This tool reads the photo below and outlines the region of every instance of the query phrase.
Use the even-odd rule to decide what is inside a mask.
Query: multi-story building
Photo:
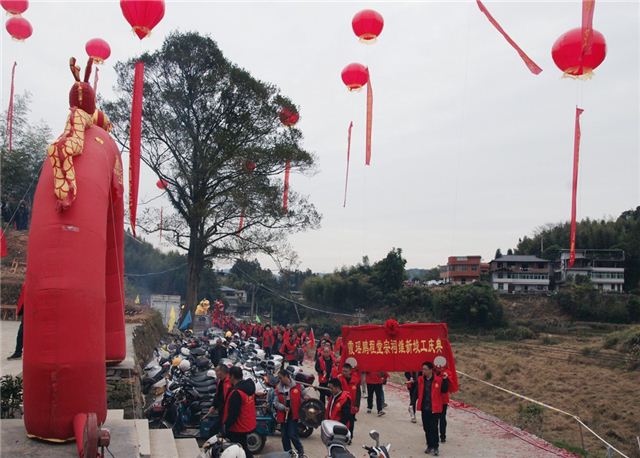
[[[501,293],[511,293],[515,292],[522,293],[547,292],[550,288],[550,279],[551,267],[549,261],[530,255],[506,255],[491,261],[490,266],[491,279],[493,288]]]
[[[447,284],[463,285],[477,281],[480,279],[481,269],[481,256],[450,256],[446,265],[440,267],[440,278]]]
[[[586,276],[590,279],[595,288],[603,292],[622,292],[624,284],[624,270],[625,254],[623,250],[615,249],[600,250],[578,249],[575,254],[575,260],[574,265],[570,268],[568,267],[570,255],[569,250],[561,250],[559,266],[555,271],[557,284],[561,284],[577,276]]]

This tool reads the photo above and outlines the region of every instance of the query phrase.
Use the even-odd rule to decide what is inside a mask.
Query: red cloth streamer
[[[476,0],[479,8],[482,13],[487,17],[490,22],[496,29],[517,52],[531,72],[537,75],[543,71],[515,42],[506,32],[492,16],[485,6],[480,0]]]
[[[366,160],[365,162],[367,166],[370,165],[371,157],[371,147],[372,125],[372,120],[373,98],[372,87],[370,73],[369,74],[369,79],[367,85],[367,98],[366,105],[367,103],[366,116]]]
[[[93,90],[97,98],[97,88],[99,77],[98,78],[99,68],[96,66],[94,78]]]
[[[283,210],[286,212],[288,209],[289,182],[290,173],[291,169],[291,161],[287,159],[285,169],[284,183],[283,206]]]
[[[4,233],[4,231],[0,231],[0,257],[4,257],[8,254],[7,250],[7,246],[6,237]]]
[[[582,5],[582,35],[583,41],[582,45],[581,60],[587,55],[591,53],[591,49],[593,40],[593,25],[592,27],[595,4],[595,0],[583,0]]]
[[[159,240],[160,244],[162,243],[162,239],[163,221],[163,207],[161,207],[160,216],[160,223]]]
[[[135,68],[133,92],[133,98],[130,125],[130,143],[129,178],[129,200],[130,222],[133,235],[136,236],[136,221],[138,194],[140,166],[141,140],[142,114],[143,91],[144,79],[144,63],[140,61],[135,64]]]
[[[579,153],[581,133],[580,128],[580,123],[579,119],[584,110],[576,106],[575,118],[574,145],[573,168],[572,200],[571,209],[570,243],[570,249],[569,268],[573,267],[575,260],[575,250],[576,228],[576,213],[577,191],[578,178],[579,160]]]
[[[11,84],[10,91],[9,104],[7,112],[7,123],[8,145],[8,152],[11,153],[12,149],[12,144],[13,122],[14,100],[14,89],[15,71],[17,63],[15,61],[12,68]]]
[[[244,207],[241,211],[240,219],[239,223],[238,232],[242,231],[244,227],[245,210]]]
[[[351,138],[352,132],[353,122],[351,121],[348,128],[348,142],[347,149],[346,172],[344,194],[343,208],[346,207],[347,194],[349,173],[350,157]]]

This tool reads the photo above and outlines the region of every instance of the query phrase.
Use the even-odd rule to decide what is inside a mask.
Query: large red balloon
[[[552,50],[552,58],[561,71],[570,76],[575,76],[588,75],[603,62],[606,56],[606,44],[604,36],[599,32],[595,30],[592,31],[592,41],[591,52],[585,54],[581,63],[581,58],[583,42],[582,28],[576,28],[567,32],[559,37],[554,44]]]
[[[292,109],[286,108],[287,107],[282,107],[279,113],[279,118],[282,124],[288,127],[294,126],[299,120],[300,116],[298,112]]]
[[[110,56],[111,52],[110,46],[105,40],[98,38],[93,38],[86,43],[85,48],[87,53],[95,62],[99,64],[103,62]]]
[[[149,35],[154,27],[162,20],[165,12],[165,5],[164,0],[120,0],[121,9],[124,16],[140,39],[142,39]]]
[[[0,0],[0,5],[10,14],[14,15],[18,15],[23,13],[27,10],[29,5],[28,0]]]
[[[376,10],[366,9],[356,13],[352,20],[352,27],[355,34],[360,40],[366,43],[374,42],[383,30],[384,22],[383,18]]]
[[[357,63],[351,63],[345,67],[342,71],[341,76],[344,83],[350,91],[357,90],[361,88],[366,85],[369,80],[369,75],[368,68],[361,64]]]
[[[16,16],[7,19],[5,26],[8,33],[15,39],[21,41],[25,40],[32,35],[32,27],[28,20],[22,17]]]

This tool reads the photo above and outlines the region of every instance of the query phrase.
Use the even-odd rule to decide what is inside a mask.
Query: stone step
[[[149,425],[148,420],[144,419],[136,419],[134,421],[137,433],[139,454],[140,458],[150,458],[151,454],[150,436],[149,429]]]
[[[124,409],[111,409],[107,410],[107,422],[111,420],[124,420]]]
[[[185,438],[181,439],[175,439],[176,446],[178,451],[178,458],[197,458],[200,452],[197,442],[194,438]]]
[[[151,429],[149,433],[151,449],[151,458],[179,458],[179,456],[173,434],[170,429]]]

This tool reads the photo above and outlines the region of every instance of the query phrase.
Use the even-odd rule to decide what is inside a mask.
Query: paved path
[[[16,342],[16,338],[20,321],[10,321],[0,320],[0,375],[18,375],[22,373],[22,360],[14,360],[8,361],[6,358],[14,352]],[[127,350],[127,360],[132,360],[134,352],[133,351],[132,337],[133,329],[139,324],[126,324]]]

